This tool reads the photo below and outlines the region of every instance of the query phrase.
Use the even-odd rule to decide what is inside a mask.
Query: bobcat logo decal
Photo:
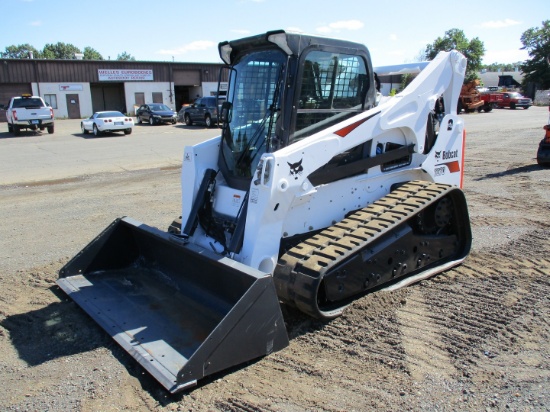
[[[295,163],[291,163],[287,162],[290,168],[289,174],[294,177],[295,180],[297,180],[299,175],[301,175],[303,171],[303,168],[302,163],[303,159],[301,159],[301,160]]]
[[[440,159],[441,157],[441,151],[435,151],[435,157],[436,159]]]

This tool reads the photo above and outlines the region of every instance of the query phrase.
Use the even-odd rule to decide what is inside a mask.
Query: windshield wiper
[[[278,103],[283,74],[284,65],[281,65],[279,74],[273,96],[272,103],[269,108],[270,114],[269,125],[266,137],[266,152],[270,153],[271,147],[273,125],[274,116],[276,112],[280,111],[280,108],[275,108],[275,105]]]

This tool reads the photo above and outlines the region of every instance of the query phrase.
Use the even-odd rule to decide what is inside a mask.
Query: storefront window
[[[44,101],[50,106],[54,109],[58,109],[57,102],[57,96],[54,94],[45,94],[44,97]]]

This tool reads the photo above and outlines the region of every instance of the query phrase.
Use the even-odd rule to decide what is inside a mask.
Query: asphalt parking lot
[[[180,167],[184,148],[219,134],[220,129],[214,128],[208,129],[201,126],[187,126],[182,123],[151,126],[147,124],[135,124],[132,135],[125,135],[121,133],[108,133],[96,138],[91,134],[83,135],[80,129],[80,120],[56,120],[54,134],[37,131],[22,131],[18,138],[7,132],[7,123],[0,123],[0,185],[24,184],[40,181],[70,179],[79,176],[107,172],[122,172],[142,169]]]
[[[122,133],[109,133],[97,138],[90,134],[84,135],[80,129],[80,120],[57,120],[55,124],[55,133],[23,131],[18,138],[7,132],[7,123],[0,123],[0,185],[24,184],[41,181],[62,180],[98,173],[120,172],[159,168],[180,168],[184,147],[206,140],[219,134],[220,129],[214,128],[208,129],[202,126],[187,126],[183,124],[151,126],[147,124],[135,124],[132,134],[126,136]],[[529,110],[511,110],[507,109],[495,110],[490,113],[478,113],[464,114],[467,132],[492,132],[496,129],[506,130],[519,122],[529,126],[540,125],[541,129],[548,119],[548,109],[544,107],[533,107]],[[535,151],[539,138],[535,137],[533,141],[529,143]]]
[[[109,133],[97,138],[90,134],[84,135],[80,129],[80,120],[56,120],[55,133],[23,131],[18,138],[7,132],[7,123],[0,123],[0,185],[9,185],[30,184],[43,181],[69,180],[80,176],[91,175],[96,173],[123,172],[159,168],[180,168],[184,147],[198,143],[219,134],[220,129],[200,126],[187,126],[182,123],[151,126],[147,124],[135,124],[132,134]],[[533,135],[532,141],[524,143],[533,147],[533,153],[543,135],[542,126],[548,122],[548,107],[532,107],[528,110],[517,110],[501,109],[486,113],[463,114],[468,134],[492,133],[499,128],[504,133],[513,125],[523,124],[528,128],[541,126],[541,133]],[[470,143],[467,137],[467,151]]]

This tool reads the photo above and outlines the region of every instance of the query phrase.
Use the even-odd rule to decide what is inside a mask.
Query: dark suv
[[[182,108],[183,113],[181,117],[186,125],[190,126],[194,123],[204,123],[207,127],[211,127],[215,124],[218,125],[218,113],[225,98],[209,97],[203,97],[197,99],[192,105]]]

